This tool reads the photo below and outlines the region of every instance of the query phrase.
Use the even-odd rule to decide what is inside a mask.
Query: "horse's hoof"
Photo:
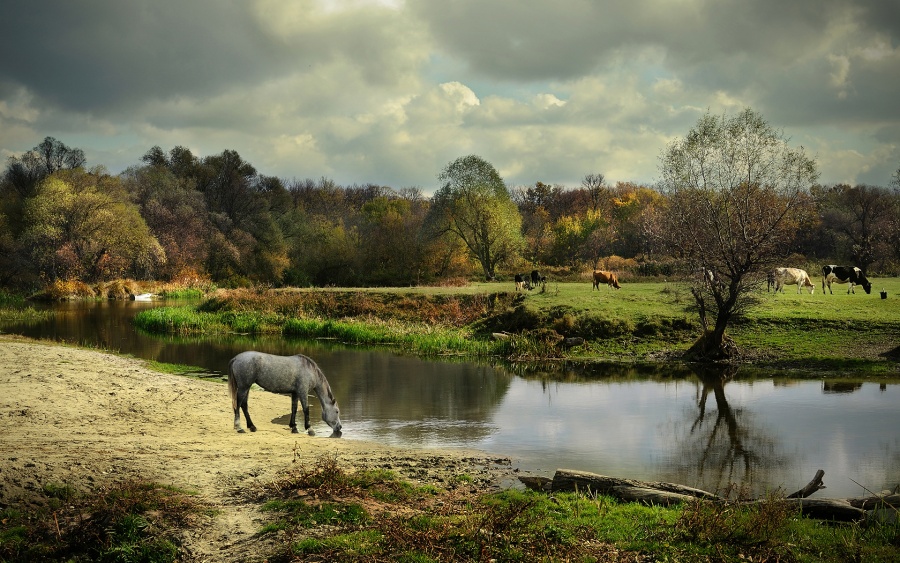
[[[314,436],[315,435],[315,431],[311,428],[307,430],[307,434],[310,436]]]
[[[242,428],[237,430],[238,433],[245,433],[245,430]]]
[[[249,430],[252,432],[256,432],[257,430],[257,429],[254,425],[253,427],[249,427]]]
[[[296,427],[292,427],[294,428],[291,428],[291,433],[295,434],[299,433],[298,429]]]

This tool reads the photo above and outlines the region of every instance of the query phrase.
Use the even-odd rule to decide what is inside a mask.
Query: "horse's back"
[[[248,387],[254,383],[269,391],[277,393],[289,393],[308,389],[311,381],[311,369],[312,360],[303,355],[287,356],[282,356],[253,351],[247,351],[239,354],[230,361],[230,369],[239,385]]]

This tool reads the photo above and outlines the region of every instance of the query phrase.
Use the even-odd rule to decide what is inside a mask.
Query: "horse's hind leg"
[[[238,392],[237,400],[238,408],[235,409],[235,429],[239,432],[243,432],[243,430],[240,426],[240,410],[242,410],[247,423],[247,427],[251,432],[255,432],[257,430],[249,415],[248,408],[249,389]]]

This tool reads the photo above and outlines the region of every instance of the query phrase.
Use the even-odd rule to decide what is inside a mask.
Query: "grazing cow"
[[[620,288],[616,274],[610,271],[594,270],[593,273],[593,289],[599,289],[599,284],[604,283],[613,288],[618,289]]]
[[[538,270],[532,270],[530,277],[531,283],[531,287],[534,288],[541,284],[542,287],[546,285],[546,277],[539,274]]]
[[[827,286],[829,293],[833,293],[831,286],[832,283],[849,283],[848,293],[855,293],[854,286],[861,285],[867,294],[871,294],[871,284],[860,269],[856,267],[829,265],[823,266],[823,294]]]
[[[516,291],[523,291],[526,289],[531,289],[528,287],[528,283],[525,278],[522,274],[515,274],[514,278],[515,282]]]
[[[784,293],[784,285],[797,285],[797,293],[802,293],[802,288],[807,287],[811,295],[814,292],[815,286],[811,281],[806,270],[795,268],[776,268],[769,273],[774,281],[775,293],[779,292]]]

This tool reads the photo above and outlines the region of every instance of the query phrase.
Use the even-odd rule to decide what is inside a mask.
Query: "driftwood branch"
[[[722,497],[702,490],[673,483],[659,482],[648,482],[631,479],[611,477],[577,470],[558,469],[552,478],[523,476],[519,478],[528,488],[547,492],[570,491],[608,495],[623,501],[668,506],[693,499],[720,502],[727,501]],[[869,510],[885,508],[896,511],[900,504],[900,494],[886,494],[857,499],[812,499],[806,498],[826,486],[823,482],[824,470],[818,470],[812,480],[801,489],[787,496],[784,500],[796,506],[805,515],[812,518],[837,521],[862,521]]]
[[[813,479],[803,488],[787,496],[788,499],[799,498],[806,498],[820,489],[826,488],[822,480],[824,475],[824,471],[820,469],[816,473]]]

